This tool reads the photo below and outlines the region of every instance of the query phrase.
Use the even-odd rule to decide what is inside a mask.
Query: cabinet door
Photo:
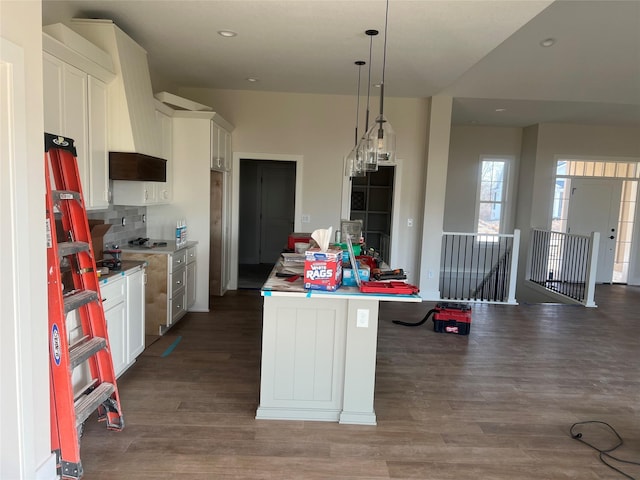
[[[63,62],[44,51],[43,56],[43,89],[44,111],[44,128],[45,132],[53,134],[63,135],[62,121],[63,109],[63,90]]]
[[[128,340],[127,363],[130,364],[143,352],[145,345],[145,289],[144,285],[145,271],[143,268],[134,272],[126,277],[127,287],[127,330]]]
[[[87,117],[88,107],[87,74],[78,69],[67,64],[63,64],[63,135],[73,138],[77,153],[77,161],[83,193],[87,204],[90,197],[90,176],[88,138],[88,122]]]
[[[224,147],[222,147],[222,153],[220,144],[222,136],[222,141],[224,141],[224,137],[220,127],[216,124],[212,122],[211,147],[211,170],[224,170],[224,161],[222,160],[222,156],[224,153]]]
[[[225,130],[221,130],[221,134],[223,134],[224,138],[224,153],[223,157],[224,163],[224,167],[225,171],[232,171],[232,157],[231,138],[231,134]],[[221,144],[222,147],[222,141]]]
[[[173,147],[172,134],[173,134],[172,121],[171,117],[159,111],[156,111],[156,116],[161,136],[162,149],[162,153],[161,157],[167,161],[166,170],[166,182],[160,182],[157,186],[157,203],[162,204],[170,203],[172,199],[172,151]]]
[[[109,339],[109,343],[115,375],[118,376],[125,370],[128,364],[126,334],[126,302],[121,302],[105,311],[105,317]]]
[[[196,296],[196,261],[191,263],[187,264],[186,273],[186,284],[187,306],[187,310],[195,304]]]
[[[107,88],[105,83],[91,76],[88,76],[88,121],[89,143],[89,166],[88,193],[85,191],[85,200],[88,209],[108,208],[110,198],[108,172],[107,122]]]
[[[158,182],[151,182],[133,181],[113,180],[113,201],[114,205],[141,206],[152,205],[157,203],[157,186]]]

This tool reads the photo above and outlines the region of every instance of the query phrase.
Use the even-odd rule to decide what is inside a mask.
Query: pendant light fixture
[[[359,122],[360,97],[361,75],[361,67],[367,63],[361,60],[354,62],[358,67],[357,99],[356,106],[356,111],[355,138],[354,146],[347,156],[345,166],[346,170],[344,175],[351,177],[361,177],[365,176],[364,164],[362,155],[358,147],[359,136],[358,132]]]
[[[368,135],[369,125],[369,106],[370,98],[371,76],[372,52],[372,45],[373,37],[378,35],[379,31],[374,29],[365,30],[366,35],[370,36],[369,63],[368,84],[367,97],[366,116],[365,118],[367,131],[361,140],[358,146],[364,161],[364,168],[366,172],[378,171],[378,161],[375,152],[375,147]]]
[[[380,112],[374,123],[369,129],[366,134],[367,142],[369,150],[368,161],[376,162],[376,171],[378,163],[384,163],[389,164],[395,162],[396,144],[396,138],[395,133],[389,122],[384,115],[384,97],[385,79],[386,59],[387,37],[389,0],[387,0],[386,5],[384,42],[383,53],[382,80],[380,86]]]

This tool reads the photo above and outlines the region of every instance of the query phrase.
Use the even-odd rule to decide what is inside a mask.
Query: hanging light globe
[[[345,162],[345,175],[351,177],[362,177],[366,176],[363,153],[358,144],[354,146],[347,156]]]
[[[372,151],[372,155],[375,156],[375,160],[377,164],[391,164],[395,162],[396,142],[396,135],[390,123],[382,113],[376,119],[373,125],[370,127],[365,136]]]
[[[363,162],[365,172],[374,172],[378,171],[378,159],[377,154],[374,143],[369,136],[365,134],[359,143],[359,147],[361,154]]]

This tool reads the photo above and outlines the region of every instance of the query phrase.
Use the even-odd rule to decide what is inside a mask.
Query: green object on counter
[[[359,244],[353,244],[353,249],[356,256],[361,254],[361,245]],[[335,243],[334,246],[340,248],[344,251],[348,251],[348,248],[346,243]]]

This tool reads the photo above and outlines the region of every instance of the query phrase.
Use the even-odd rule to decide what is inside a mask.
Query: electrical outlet
[[[367,328],[369,324],[369,310],[367,309],[357,309],[356,321],[356,326],[362,328]]]
[[[407,221],[407,227],[413,227],[414,222],[413,218],[408,218]]]
[[[301,217],[301,222],[304,223],[310,223],[310,215],[308,214],[303,214]]]

